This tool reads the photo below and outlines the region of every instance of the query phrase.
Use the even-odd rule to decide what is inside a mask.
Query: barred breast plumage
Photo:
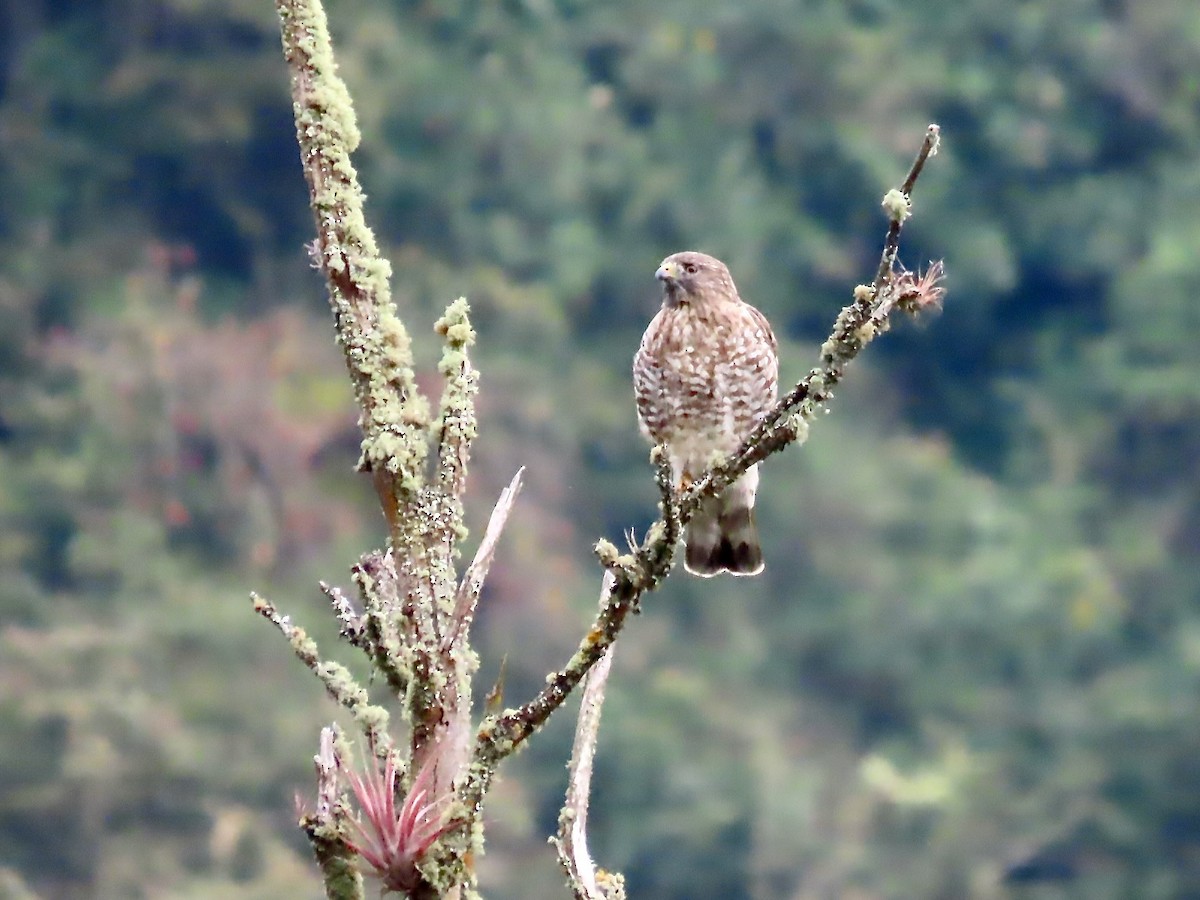
[[[680,483],[685,486],[734,450],[776,401],[778,371],[777,344],[769,323],[757,309],[741,300],[727,268],[717,258],[689,250],[666,258],[655,274],[664,286],[663,306],[648,326],[634,361],[634,386],[640,426],[652,442],[664,444]],[[694,516],[685,535],[685,565],[692,573],[708,577],[724,571],[747,576],[762,571],[763,561],[752,513],[759,474],[756,466]]]

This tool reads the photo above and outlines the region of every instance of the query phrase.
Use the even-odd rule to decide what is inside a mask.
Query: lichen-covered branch
[[[406,697],[408,709],[424,713],[414,723],[413,748],[424,748],[441,716],[439,688],[445,688],[435,659],[440,601],[448,605],[454,580],[448,566],[447,528],[457,537],[461,517],[438,491],[427,490],[424,469],[431,437],[429,404],[416,388],[409,336],[390,299],[390,267],[380,254],[363,214],[364,197],[349,155],[360,141],[349,93],[337,72],[324,11],[319,0],[277,0],[284,54],[289,66],[298,143],[317,231],[312,257],[326,277],[336,328],[359,406],[362,435],[360,469],[371,473],[389,531],[391,562],[388,591],[367,591],[364,614],[374,656],[392,686]],[[456,338],[463,348],[470,340],[464,303],[456,309]],[[469,388],[460,392],[469,406]]]
[[[350,600],[340,588],[323,581],[318,583],[321,590],[327,597],[336,617],[340,624],[340,635],[351,644],[364,650],[368,649],[367,639],[365,635],[366,627],[365,616],[357,611]]]
[[[910,212],[909,196],[928,158],[936,152],[941,130],[932,124],[901,190],[889,193],[885,200],[890,220],[880,267],[872,285],[856,287],[852,302],[839,313],[830,336],[821,347],[818,365],[785,395],[732,456],[703,475],[677,498],[666,489],[662,516],[649,530],[641,545],[631,554],[620,555],[612,543],[602,540],[596,546],[597,556],[616,579],[591,627],[567,665],[547,678],[545,688],[525,704],[486,721],[477,735],[477,758],[486,768],[507,755],[539,728],[605,653],[619,635],[629,612],[636,609],[642,595],[657,588],[668,573],[679,533],[704,501],[725,489],[754,464],[792,444],[805,440],[809,420],[833,397],[832,389],[843,377],[846,367],[875,336],[888,329],[890,315],[896,308],[912,314],[941,303],[940,263],[930,269],[935,274],[919,276],[894,268],[900,232]],[[660,490],[671,483],[662,452],[656,447],[652,454]],[[904,198],[902,212],[894,209],[894,193]]]
[[[463,511],[460,498],[465,494],[467,467],[472,443],[478,433],[473,399],[478,391],[478,374],[467,354],[467,349],[475,343],[475,333],[468,319],[469,306],[464,298],[458,298],[435,324],[435,332],[444,337],[445,345],[438,368],[445,381],[434,437],[437,442],[437,463],[436,480],[442,494],[450,503],[450,515],[443,524],[446,530],[445,543],[450,544],[461,535]]]
[[[498,522],[485,540],[484,562],[474,570],[465,606],[455,564],[464,537],[463,502],[471,444],[476,432],[474,401],[478,377],[466,351],[475,340],[465,299],[453,303],[435,327],[446,341],[439,371],[445,380],[436,419],[416,385],[409,336],[390,299],[389,265],[381,255],[363,215],[363,196],[350,156],[359,139],[349,94],[337,72],[321,0],[276,0],[284,55],[289,66],[298,144],[317,229],[310,255],[326,278],[336,329],[359,406],[362,438],[359,468],[371,475],[388,529],[388,548],[364,554],[352,571],[361,611],[338,589],[323,585],[347,640],[365,653],[401,708],[408,735],[408,757],[397,769],[397,788],[414,797],[416,772],[426,781],[419,790],[442,799],[465,777],[472,743],[471,678],[478,663],[467,639],[477,597],[515,488],[507,493]],[[321,659],[312,640],[267,602],[256,599],[256,607],[286,635],[300,658],[320,677],[328,692],[355,716],[372,748],[385,748],[389,761],[395,753],[383,710],[367,703],[367,694],[339,664]],[[415,831],[432,837],[407,844],[421,849],[412,871],[430,872],[412,884],[412,895],[441,896],[452,889],[470,888],[474,877],[467,862],[472,832],[469,822],[455,840],[439,829]],[[319,862],[331,839],[331,834],[308,830]]]
[[[427,650],[434,668],[432,715],[414,716],[413,763],[419,766],[430,760],[434,793],[447,793],[456,777],[468,765],[471,738],[471,680],[479,661],[466,639],[471,619],[457,616],[460,589],[455,569],[458,544],[466,535],[463,501],[471,447],[477,432],[474,398],[478,390],[478,374],[466,352],[476,339],[468,317],[467,300],[459,297],[435,324],[435,331],[445,339],[439,369],[444,385],[433,436],[437,447],[435,472],[427,503],[433,509],[425,542],[429,550],[427,561],[432,592],[432,644]],[[501,527],[509,508],[502,498]],[[493,553],[498,530],[490,539]]]
[[[940,262],[931,267],[932,276],[916,277],[907,272],[895,272],[901,229],[911,213],[911,194],[928,158],[936,153],[940,139],[940,128],[931,123],[919,151],[900,189],[889,191],[882,202],[889,219],[880,262],[871,285],[856,287],[852,303],[841,310],[829,337],[821,347],[818,365],[785,395],[733,455],[692,484],[680,502],[681,516],[685,524],[705,500],[721,492],[754,464],[796,442],[806,439],[808,423],[822,406],[834,397],[832,390],[844,376],[846,367],[868,343],[887,329],[890,314],[898,304],[905,312],[916,313],[939,304],[943,293],[938,283],[942,272]],[[907,295],[907,304],[900,300]]]
[[[343,350],[360,409],[360,423],[363,434],[360,468],[372,473],[389,522],[395,527],[402,510],[410,504],[423,484],[423,466],[427,451],[429,404],[416,388],[408,333],[396,314],[390,298],[390,264],[381,256],[363,213],[364,196],[349,156],[360,141],[348,89],[337,74],[325,14],[319,0],[276,0],[285,57],[289,66],[298,144],[318,230],[312,256],[326,277],[340,345]]]
[[[628,571],[615,565],[610,570],[613,576],[611,589],[602,595],[600,612],[573,656],[562,669],[549,675],[545,686],[537,696],[520,708],[505,710],[501,715],[488,717],[478,731],[475,757],[480,770],[472,775],[477,779],[480,798],[487,786],[496,764],[517,749],[519,745],[540,727],[554,710],[558,708],[613,643],[623,627],[626,618],[642,595],[649,589],[648,583],[633,582]]]
[[[347,709],[369,737],[383,746],[391,744],[387,729],[389,715],[386,709],[369,704],[367,691],[361,687],[346,668],[338,663],[321,660],[316,644],[303,629],[291,622],[290,618],[281,614],[271,602],[256,594],[252,594],[255,611],[274,624],[289,642],[298,658],[321,680],[330,696],[340,705]]]
[[[390,554],[379,551],[371,551],[363,555],[351,571],[363,608],[359,641],[350,641],[362,649],[378,672],[382,674],[396,698],[407,697],[412,673],[404,664],[403,643],[401,632],[402,620],[398,612],[400,606],[394,560]]]

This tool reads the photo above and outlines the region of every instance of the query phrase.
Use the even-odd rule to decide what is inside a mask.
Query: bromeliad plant
[[[373,756],[366,760],[362,774],[347,768],[346,774],[358,803],[359,813],[349,819],[356,836],[346,842],[368,865],[386,890],[412,892],[422,880],[417,866],[435,841],[450,829],[452,822],[447,815],[452,799],[451,792],[436,798],[430,796],[437,761],[428,761],[413,780],[398,809],[395,802],[400,789],[393,751],[384,751],[383,765]]]

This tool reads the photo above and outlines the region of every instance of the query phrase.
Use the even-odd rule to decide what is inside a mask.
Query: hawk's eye
[[[693,263],[686,263],[683,267],[685,272],[690,275],[696,274],[698,267]]]

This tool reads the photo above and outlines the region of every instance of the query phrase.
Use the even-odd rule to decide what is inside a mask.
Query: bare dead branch
[[[337,725],[322,728],[318,753],[314,758],[318,785],[316,805],[313,812],[301,816],[300,825],[307,836],[323,875],[328,900],[363,900],[364,894],[362,878],[355,864],[357,856],[343,836],[342,825],[346,818],[346,812],[341,802],[338,780],[341,734]]]
[[[597,873],[588,848],[587,827],[591,777],[605,690],[615,648],[610,646],[590,671],[584,681],[570,765],[565,804],[560,814],[558,835],[555,840],[560,862],[567,873],[569,884],[578,900],[611,900],[613,893],[611,886],[617,880],[609,875],[604,886],[598,883]],[[614,575],[606,571],[602,583],[602,598],[612,591]]]
[[[340,633],[351,645],[367,650],[368,643],[364,635],[364,631],[366,627],[364,616],[357,611],[350,600],[340,588],[321,581],[319,587],[329,600],[337,619],[341,625]]]
[[[492,511],[482,539],[475,555],[459,584],[451,626],[444,640],[443,650],[448,650],[467,634],[473,619],[482,587],[488,573],[501,534],[521,488],[524,466],[514,476],[507,487],[503,489]]]

